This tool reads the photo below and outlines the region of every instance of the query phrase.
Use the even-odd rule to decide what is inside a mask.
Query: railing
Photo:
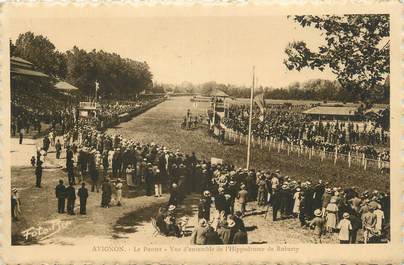
[[[287,153],[288,156],[294,154],[298,156],[306,157],[310,160],[314,158],[320,159],[320,161],[328,160],[332,160],[335,166],[339,160],[346,164],[349,168],[354,165],[358,166],[364,170],[373,169],[381,170],[383,172],[390,168],[390,162],[382,160],[380,157],[377,159],[371,159],[366,157],[364,153],[354,152],[348,152],[348,154],[339,153],[337,149],[333,152],[326,151],[325,147],[321,148],[309,147],[302,145],[298,145],[284,141],[285,140],[280,141],[272,137],[267,137],[264,139],[252,136],[251,143],[252,148],[258,147],[263,150],[267,150],[268,152]],[[234,131],[226,127],[225,132],[225,139],[239,144],[247,144],[248,140],[248,136]]]

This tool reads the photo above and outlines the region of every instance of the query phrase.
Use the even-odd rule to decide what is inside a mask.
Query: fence
[[[359,153],[358,151],[346,154],[338,153],[338,149],[334,152],[329,152],[322,148],[309,147],[302,145],[298,145],[278,140],[272,137],[267,137],[263,139],[252,136],[251,143],[251,148],[258,147],[263,150],[267,150],[269,152],[273,152],[282,153],[286,152],[288,156],[293,155],[293,154],[299,156],[306,157],[311,160],[312,158],[320,159],[320,161],[329,160],[333,160],[334,165],[338,163],[342,162],[350,168],[353,166],[358,166],[364,170],[373,169],[379,170],[383,172],[390,168],[390,162],[379,159],[374,159],[366,158],[364,153]],[[225,139],[239,144],[247,144],[248,140],[248,135],[244,135],[227,128],[225,130]]]

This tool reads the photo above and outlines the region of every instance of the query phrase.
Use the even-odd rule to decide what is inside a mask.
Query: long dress
[[[327,229],[335,229],[337,224],[337,222],[338,206],[334,203],[329,203],[326,209],[327,215]]]
[[[297,213],[296,214],[300,213],[300,207],[301,199],[300,192],[295,192],[294,197],[293,195],[294,202],[293,213]]]
[[[130,187],[134,187],[135,185],[134,186],[134,181],[133,177],[134,169],[132,167],[128,167],[126,170],[126,177],[127,185]]]

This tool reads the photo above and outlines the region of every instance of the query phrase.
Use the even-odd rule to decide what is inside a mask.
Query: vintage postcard
[[[400,155],[402,142],[402,55],[401,50],[403,6],[397,1],[326,3],[316,1],[297,4],[255,2],[240,4],[162,3],[34,4],[4,4],[1,8],[2,127],[1,200],[1,256],[5,264],[160,263],[166,264],[273,263],[402,263],[404,258],[402,200],[403,186]]]

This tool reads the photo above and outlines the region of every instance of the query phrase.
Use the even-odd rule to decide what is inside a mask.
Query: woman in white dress
[[[128,165],[127,169],[126,170],[126,180],[128,187],[132,187],[136,186],[134,184],[134,180],[133,176],[134,172],[134,168],[132,168],[132,165]]]
[[[293,213],[294,217],[297,217],[299,215],[300,211],[301,196],[301,189],[299,188],[297,188],[295,193],[293,197],[294,201]]]
[[[326,209],[326,214],[327,222],[326,226],[327,228],[327,232],[333,233],[336,228],[338,212],[338,207],[336,204],[336,199],[333,197],[332,197]]]

